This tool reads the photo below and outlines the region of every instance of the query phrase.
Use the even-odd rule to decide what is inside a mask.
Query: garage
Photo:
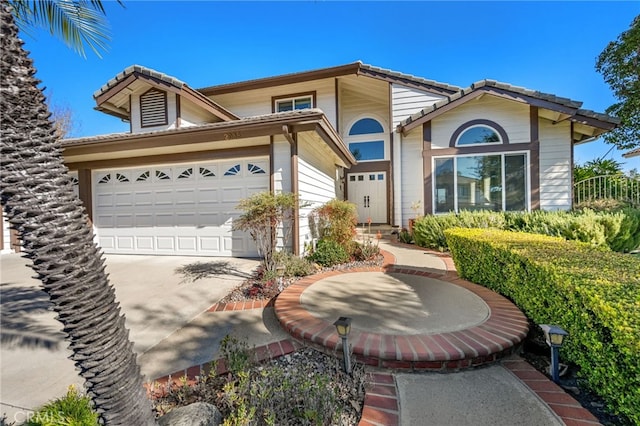
[[[269,161],[265,156],[221,161],[102,170],[93,170],[92,175],[93,188],[94,224],[98,243],[107,254],[141,254],[192,255],[253,257],[257,255],[256,248],[248,234],[232,230],[232,220],[240,214],[236,209],[238,202],[254,193],[269,190]]]

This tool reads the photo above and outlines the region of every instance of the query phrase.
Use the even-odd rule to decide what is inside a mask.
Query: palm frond
[[[52,35],[59,37],[71,48],[84,57],[86,57],[85,46],[89,47],[97,56],[101,58],[101,51],[106,51],[108,42],[110,38],[108,25],[102,0],[10,0],[18,24],[21,30],[26,30],[30,27],[38,26],[48,29]]]

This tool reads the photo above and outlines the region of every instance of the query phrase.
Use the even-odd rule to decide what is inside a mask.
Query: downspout
[[[290,129],[287,125],[283,125],[282,130],[285,137],[290,144],[291,174],[291,192],[296,195],[295,205],[294,205],[292,221],[292,251],[294,255],[299,256],[300,254],[300,245],[299,236],[300,232],[299,228],[300,224],[299,211],[299,201],[298,164],[298,146],[297,133],[290,133]]]

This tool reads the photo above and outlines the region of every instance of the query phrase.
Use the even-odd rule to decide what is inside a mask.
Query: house
[[[623,154],[623,157],[628,158],[630,158],[640,156],[640,148],[636,148]]]
[[[359,221],[404,226],[414,215],[410,207],[420,201],[426,215],[466,209],[523,210],[572,208],[573,144],[588,142],[616,126],[616,118],[582,109],[580,102],[486,79],[463,88],[356,62],[339,66],[195,89],[175,78],[141,66],[130,66],[95,92],[96,109],[130,123],[130,132],[64,140],[64,159],[77,178],[79,196],[84,202],[96,232],[98,241],[106,253],[127,253],[232,256],[253,256],[256,252],[248,236],[230,229],[238,201],[257,191],[293,191],[309,206],[299,209],[293,221],[293,253],[300,254],[311,239],[307,215],[312,207],[335,197],[351,201],[357,205]]]

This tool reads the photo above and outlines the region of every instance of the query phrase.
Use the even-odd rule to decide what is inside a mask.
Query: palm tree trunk
[[[1,43],[0,70],[0,122],[0,187],[1,201],[11,225],[19,232],[25,252],[51,300],[69,341],[73,360],[84,380],[87,391],[104,424],[133,426],[155,424],[150,402],[146,396],[139,367],[112,287],[104,270],[104,260],[93,240],[93,235],[81,203],[75,195],[48,112],[32,63],[23,47],[9,6],[2,0],[0,6]]]

